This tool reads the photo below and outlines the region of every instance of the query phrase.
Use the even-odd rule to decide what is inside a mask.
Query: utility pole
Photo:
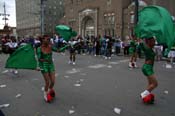
[[[134,19],[134,24],[135,26],[138,22],[138,13],[139,5],[139,1],[137,0],[135,0],[135,19],[134,17],[135,21]]]
[[[6,13],[6,10],[5,1],[3,6],[4,8],[4,13],[0,13],[0,17],[2,15],[3,16],[5,16],[1,19],[5,21],[5,26],[8,24],[6,23],[8,19],[7,17],[9,17],[11,15]]]
[[[45,15],[44,17],[45,8],[44,10],[45,5],[45,1],[47,0],[41,0],[40,3],[41,1],[40,5],[41,13],[41,35],[44,35],[45,32],[44,31],[45,27],[44,22]]]
[[[134,18],[134,25],[131,29],[131,35],[132,37],[135,36],[134,33],[134,27],[137,25],[138,21],[138,16],[139,4],[139,0],[133,0],[133,1],[135,5]]]

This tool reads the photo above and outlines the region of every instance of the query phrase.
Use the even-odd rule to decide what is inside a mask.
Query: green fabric
[[[157,42],[161,44],[164,43],[170,48],[174,45],[175,45],[175,29],[171,16],[168,11],[164,8],[159,6],[147,6],[149,7],[145,7],[141,10],[139,12],[138,18],[139,18],[138,22],[134,30],[136,34],[137,37],[142,38],[149,38],[155,36],[157,40]]]
[[[130,47],[136,47],[136,42],[133,40],[131,40],[130,43]]]
[[[136,47],[137,51],[139,49],[141,49],[140,44],[137,44]]]
[[[41,67],[40,68],[41,68],[41,71],[42,73],[52,73],[55,72],[55,68],[53,63],[47,63],[47,62],[43,62],[43,63],[41,63],[41,65],[40,65]],[[42,66],[41,65],[42,65]]]
[[[145,76],[150,76],[154,74],[153,67],[153,65],[148,64],[144,64],[142,67],[142,71]]]
[[[52,52],[50,53],[43,53],[41,49],[41,47],[40,47],[38,48],[37,49],[37,54],[39,65],[40,68],[42,73],[50,73],[55,71],[55,70],[52,58]],[[56,49],[57,48],[54,49],[53,47],[52,50],[55,51]],[[40,61],[40,59],[46,60],[44,61]]]
[[[70,45],[66,45],[58,50],[61,52],[64,52],[69,46]]]
[[[73,30],[72,33],[71,37],[72,36],[73,37],[77,36],[77,32]]]
[[[58,52],[58,49],[56,47],[52,46],[52,51],[57,52]]]
[[[53,62],[52,59],[52,52],[50,53],[43,53],[40,47],[38,48],[37,49],[37,55],[39,60],[42,59],[46,60],[45,61],[45,62],[49,62],[49,63]]]
[[[9,68],[24,69],[36,69],[37,65],[37,62],[35,58],[35,53],[33,48],[31,44],[27,44],[27,45],[20,47],[12,54],[10,56],[7,60],[6,63],[5,68]]]
[[[131,54],[134,54],[136,51],[136,42],[133,40],[130,41],[129,54],[133,55]]]
[[[129,54],[131,55],[135,53],[136,52],[136,48],[132,47],[130,47],[129,50]]]
[[[43,72],[53,71],[51,72],[55,71],[52,58],[52,52],[51,53],[47,53],[47,54],[42,52],[41,48],[40,46],[37,50],[37,53],[38,61],[39,61],[38,64],[41,69],[45,71]],[[67,45],[58,50],[56,47],[52,47],[52,51],[53,51],[57,52],[58,51],[62,52],[63,51],[69,46]],[[38,60],[43,59],[46,60],[42,62],[40,61]],[[49,66],[50,65],[52,66]]]
[[[145,60],[149,60],[154,61],[155,55],[154,51],[150,48],[145,45],[143,44],[145,43],[140,43],[140,46],[143,51],[145,55]]]
[[[70,37],[74,37],[77,36],[77,32],[73,31],[72,28],[65,25],[58,25],[58,27],[57,25],[55,29],[57,33],[63,37],[65,41],[68,41],[72,38]]]
[[[169,50],[166,48],[163,55],[165,56],[163,57],[168,57]]]

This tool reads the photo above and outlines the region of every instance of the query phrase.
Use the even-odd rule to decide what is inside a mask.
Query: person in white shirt
[[[35,48],[37,49],[39,46],[40,48],[41,42],[39,37],[35,37],[34,44]]]
[[[156,44],[154,47],[154,50],[156,54],[156,60],[159,61],[162,59],[163,46],[161,45]]]
[[[9,47],[9,54],[11,54],[15,51],[18,46],[18,44],[15,39],[11,39],[10,41],[5,44],[5,45]]]
[[[75,50],[76,52],[76,44],[79,42],[77,41],[73,38],[68,42],[70,44],[70,48],[69,49],[70,53],[70,57],[69,64],[71,64],[75,65],[76,54]]]
[[[15,38],[13,37],[11,37],[11,40],[5,44],[9,49],[9,51],[8,51],[10,55],[17,49],[18,45],[18,44]],[[9,71],[15,73],[13,74],[18,74],[18,72],[15,68],[15,70],[10,69],[12,70]]]

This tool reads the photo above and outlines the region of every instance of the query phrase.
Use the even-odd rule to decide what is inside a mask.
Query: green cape
[[[175,46],[175,29],[172,18],[170,14],[165,8],[158,6],[147,6],[149,7],[145,7],[141,10],[139,12],[138,18],[139,18],[138,22],[135,28],[135,33],[137,37],[142,38],[149,38],[155,36],[157,40],[157,42],[161,44],[166,44],[170,49],[174,44]]]
[[[9,68],[22,69],[36,69],[37,65],[37,62],[35,58],[35,53],[33,48],[31,44],[28,44],[19,48],[13,53],[10,56],[7,60],[6,63],[5,68]]]
[[[72,38],[70,37],[74,37],[77,36],[77,32],[73,31],[71,27],[64,25],[58,25],[58,27],[57,25],[55,29],[58,34],[62,36],[65,41],[68,41]]]

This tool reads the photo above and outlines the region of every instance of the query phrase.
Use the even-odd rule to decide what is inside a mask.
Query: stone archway
[[[135,2],[134,1],[130,3],[128,7],[124,9],[123,17],[124,15],[123,19],[124,17],[124,22],[129,22],[127,23],[123,23],[122,37],[124,38],[125,36],[129,36],[133,34],[133,30],[135,23],[134,25],[135,21]],[[139,10],[140,10],[148,5],[150,5],[145,1],[149,1],[147,0],[139,0]]]
[[[79,12],[79,34],[83,36],[83,37],[87,35],[88,34],[89,36],[94,35],[92,36],[97,36],[97,31],[98,21],[97,17],[98,11],[97,9],[85,9]]]
[[[82,29],[81,32],[84,36],[88,35],[91,36],[95,36],[95,25],[94,20],[89,16],[87,16],[83,18],[81,25]]]

